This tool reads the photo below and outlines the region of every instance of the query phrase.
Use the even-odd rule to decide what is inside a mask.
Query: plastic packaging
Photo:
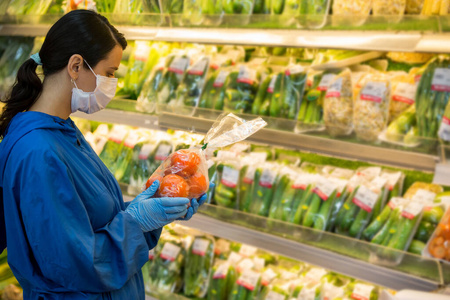
[[[332,6],[334,16],[335,15],[369,15],[370,12],[372,8],[372,0],[366,1],[368,0],[358,0],[354,1],[344,0],[336,0],[334,1],[333,2],[333,8]]]
[[[428,242],[425,249],[424,254],[428,256],[447,261],[450,261],[449,248],[450,242],[449,244],[450,236],[450,210],[447,211],[442,218],[440,222],[437,226],[435,231]]]
[[[414,104],[417,87],[413,75],[400,74],[395,76],[391,77],[391,96],[389,114],[389,118],[390,122],[397,118],[400,114],[406,110],[412,105]]]
[[[207,81],[204,88],[204,92],[203,92],[199,103],[199,107],[219,110],[223,110],[226,87],[225,83],[226,83],[230,73],[230,70],[224,68],[213,72]]]
[[[262,216],[268,216],[271,204],[276,187],[277,177],[278,179],[279,166],[275,164],[266,162],[261,167],[257,167],[252,188],[253,192],[252,201],[250,205],[250,212]]]
[[[234,284],[232,291],[229,296],[228,300],[251,300],[256,299],[259,292],[261,281],[261,275],[260,273],[250,269],[249,269],[240,274],[240,275]]]
[[[450,100],[447,104],[446,108],[442,117],[442,119],[438,132],[438,136],[442,141],[446,142],[450,142]]]
[[[351,133],[353,125],[353,94],[350,70],[347,69],[335,77],[328,88],[324,101],[324,121],[328,132],[333,136],[347,135]]]
[[[349,283],[346,288],[346,296],[350,298],[351,299],[358,299],[377,300],[378,298],[379,292],[379,288],[373,285],[364,283],[359,281],[356,281]]]
[[[292,205],[293,209],[289,217],[288,221],[295,224],[303,224],[304,216],[305,216],[313,197],[313,190],[318,177],[314,174],[310,174],[305,172],[306,173],[300,173],[295,180],[293,186],[294,189],[297,189],[297,193],[293,201]]]
[[[148,187],[156,180],[160,180],[160,186],[156,196],[197,198],[204,194],[208,189],[209,184],[208,171],[204,149],[209,148],[214,149],[230,145],[239,141],[243,140],[265,126],[267,123],[259,117],[250,121],[246,121],[232,114],[222,114],[216,121],[206,135],[204,139],[205,145],[186,149],[179,150],[168,156],[147,181],[146,186]]]
[[[207,298],[209,300],[227,300],[228,296],[231,292],[233,285],[236,280],[236,271],[233,265],[226,261],[216,261],[216,262],[211,273],[209,288]]]
[[[165,73],[165,58],[163,58],[154,68],[151,75],[147,77],[143,85],[140,93],[137,99],[136,109],[139,111],[151,113],[155,111],[156,99],[158,91],[162,83],[163,77]]]
[[[214,200],[217,205],[235,209],[239,208],[239,192],[240,174],[240,170],[241,166],[238,157],[233,152],[219,151],[217,157],[216,174],[216,178],[214,196]]]
[[[240,113],[247,113],[251,111],[252,106],[258,87],[258,82],[256,70],[246,65],[241,65],[236,69],[231,71],[225,84],[226,88],[224,99],[224,104],[223,108],[225,112]]]
[[[414,147],[420,144],[420,140],[418,136],[417,130],[416,117],[416,110],[414,105],[411,105],[407,110],[400,114],[397,118],[392,121],[384,132],[379,136],[380,140],[384,140],[392,143],[408,147]]]
[[[184,294],[188,296],[201,298],[205,296],[208,290],[208,287],[213,264],[215,242],[213,236],[195,236],[195,237],[188,251],[187,250],[186,261],[184,271]]]
[[[240,174],[239,201],[239,210],[246,212],[250,212],[250,206],[252,202],[253,190],[256,168],[261,164],[265,162],[267,156],[263,153],[254,152],[246,156],[242,159],[242,166]]]
[[[183,8],[184,0],[162,0],[164,1],[160,1],[160,2],[162,6],[161,12],[165,14],[179,14],[183,12]]]
[[[450,59],[444,55],[433,60],[427,67],[420,80],[417,90],[416,99],[417,123],[419,135],[424,137],[435,138],[437,137],[437,133],[450,97]]]
[[[407,14],[419,14],[421,13],[424,1],[425,0],[407,0],[406,3],[406,8],[405,10]]]
[[[223,0],[222,3],[225,14],[236,14],[251,15],[253,11],[254,1],[255,0]]]
[[[134,149],[139,140],[140,137],[137,131],[131,130],[125,139],[122,150],[119,154],[116,161],[114,168],[115,170],[114,175],[116,179],[120,182],[129,183],[130,176],[133,156]]]
[[[123,142],[125,138],[128,133],[127,127],[122,125],[114,125],[108,136],[108,140],[104,146],[99,156],[103,162],[110,170],[113,174],[115,171],[115,165],[118,155],[122,152],[123,146],[124,148]]]
[[[379,135],[387,125],[389,113],[390,85],[389,81],[384,76],[375,76],[368,78],[364,86],[363,86],[355,103],[353,118],[355,132],[358,138],[365,141],[376,141]]]
[[[373,0],[373,15],[377,16],[378,15],[382,16],[387,15],[398,15],[400,16],[404,14],[407,0]]]

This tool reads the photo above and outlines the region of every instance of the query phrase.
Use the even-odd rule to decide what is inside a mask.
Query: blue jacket
[[[117,181],[91,148],[70,118],[66,120],[38,112],[23,112],[14,117],[0,146],[0,207],[5,210],[0,215],[0,252],[8,245],[8,262],[24,291],[24,299],[145,299],[141,268],[148,259],[148,251],[156,245],[162,229],[144,234],[135,220],[124,211],[126,207]]]

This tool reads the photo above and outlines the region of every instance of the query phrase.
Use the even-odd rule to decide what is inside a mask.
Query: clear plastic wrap
[[[204,148],[214,149],[227,146],[243,140],[265,126],[267,123],[259,117],[250,121],[246,121],[232,114],[222,114],[216,121],[206,135],[204,141],[205,144],[200,148],[200,146],[179,150],[169,155],[150,177],[146,184],[147,189],[155,180],[160,180],[160,187],[155,197],[182,197],[197,198],[207,192],[209,184],[208,171]]]
[[[393,121],[396,118],[403,112],[411,106],[415,101],[415,96],[417,88],[413,75],[409,75],[405,73],[401,74],[398,74],[391,77],[391,96],[389,118],[389,122]]]
[[[223,0],[222,3],[222,7],[226,15],[227,14],[234,14],[251,15],[253,11],[254,4],[254,0]]]
[[[262,216],[268,216],[270,207],[272,202],[273,195],[276,189],[276,185],[279,174],[279,166],[273,163],[266,162],[261,166],[259,166],[256,170],[252,189],[253,191],[252,201],[250,205],[250,212]]]
[[[390,83],[386,77],[379,75],[366,79],[366,82],[359,93],[359,95],[355,103],[353,117],[354,129],[358,138],[365,141],[376,141],[379,135],[387,125],[389,113]]]
[[[165,58],[163,58],[154,68],[151,75],[147,77],[143,85],[140,93],[137,99],[136,109],[139,111],[151,113],[155,111],[157,93],[162,83],[162,80],[165,73]]]
[[[266,157],[265,153],[252,152],[247,156],[243,156],[242,162],[242,166],[240,174],[239,199],[239,208],[241,211],[248,212],[250,211],[250,206],[252,202],[253,190],[253,184],[254,182],[256,169],[258,166],[266,161]]]
[[[324,121],[328,132],[333,136],[347,135],[350,134],[353,128],[353,94],[351,76],[351,72],[347,69],[335,77],[331,83],[327,91],[324,102]]]
[[[227,112],[238,113],[247,113],[251,111],[253,102],[258,88],[258,82],[257,71],[248,65],[240,65],[239,67],[231,71],[225,84],[226,86],[223,110]]]
[[[336,15],[369,15],[370,12],[372,8],[372,4],[373,0],[353,0],[355,1],[347,0],[334,0],[332,8],[333,8],[333,14]]]
[[[240,172],[241,165],[238,157],[233,152],[219,151],[217,157],[215,190],[214,193],[214,201],[217,205],[237,209],[239,206],[239,194]]]
[[[437,226],[435,231],[427,243],[424,251],[424,255],[443,260],[450,261],[450,210],[447,210],[440,222]]]
[[[406,3],[406,8],[405,10],[407,14],[419,14],[421,13],[424,1],[425,0],[407,0]]]
[[[227,300],[228,296],[231,292],[233,285],[236,280],[236,271],[234,266],[227,261],[216,260],[211,273],[210,281],[207,299],[210,300]]]
[[[377,16],[378,15],[382,16],[389,15],[403,15],[405,11],[406,3],[407,0],[372,0],[373,2],[373,15]]]

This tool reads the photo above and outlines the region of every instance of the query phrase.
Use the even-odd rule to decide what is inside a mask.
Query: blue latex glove
[[[188,198],[169,197],[155,198],[150,198],[155,194],[159,187],[159,181],[156,180],[148,189],[137,196],[128,206],[125,211],[131,215],[140,225],[141,229],[145,232],[156,230],[186,215],[187,213],[187,204],[190,202]]]
[[[187,211],[186,217],[185,215],[184,217],[177,219],[180,220],[185,221],[190,220],[195,213],[197,213],[199,206],[200,206],[205,202],[207,198],[207,194],[205,192],[200,198],[191,200],[191,205]],[[213,188],[215,185],[214,183],[210,182],[209,187],[209,189]]]

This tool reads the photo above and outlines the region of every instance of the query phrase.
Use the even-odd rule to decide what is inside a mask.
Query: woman
[[[189,198],[151,198],[160,184],[156,182],[127,206],[123,201],[118,183],[88,144],[68,115],[78,110],[88,113],[93,113],[104,108],[114,95],[117,83],[113,73],[118,69],[127,41],[103,16],[91,11],[77,10],[64,16],[51,27],[38,54],[34,55],[19,68],[16,81],[0,117],[0,136],[4,138],[0,146],[0,209],[0,219],[1,251],[8,246],[8,261],[14,273],[24,290],[24,299],[144,299],[144,290],[141,269],[148,259],[148,253],[157,243],[163,226],[175,220],[189,220],[206,197],[191,200],[191,207],[187,208]],[[36,68],[41,64],[45,78],[42,83],[37,75]]]

